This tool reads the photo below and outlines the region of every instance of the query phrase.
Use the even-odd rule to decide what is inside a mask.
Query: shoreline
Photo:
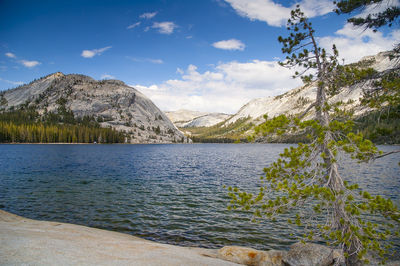
[[[298,242],[292,245],[288,251],[273,250],[265,251],[245,247],[233,246],[226,246],[220,249],[211,249],[192,247],[186,247],[159,243],[127,234],[84,226],[66,223],[35,220],[22,217],[0,209],[0,265],[131,265],[156,266],[160,265],[173,266],[177,265],[198,266],[228,266],[241,265],[264,266],[280,266],[317,265],[322,266],[343,265],[344,261],[342,251],[318,244]],[[400,265],[400,261],[387,261],[387,265],[391,266]],[[370,265],[378,265],[378,261],[372,260]]]
[[[0,145],[150,145],[161,145],[170,144],[181,145],[185,145],[212,144],[230,144],[234,145],[253,144],[280,144],[295,145],[299,143],[289,143],[291,142],[286,143],[282,142],[260,143],[253,143],[249,142],[243,143],[234,143],[208,142],[204,142],[182,143],[174,143],[170,142],[160,143],[74,143],[62,142],[58,142],[46,143],[48,142],[39,143],[23,142],[25,143],[19,142],[15,142],[11,143],[0,143]],[[396,144],[374,144],[377,146],[400,146],[400,143]]]
[[[2,265],[211,265],[220,266],[239,265],[225,260],[218,257],[218,250],[177,246],[159,243],[139,238],[131,235],[73,224],[34,220],[19,216],[0,209],[0,260]]]

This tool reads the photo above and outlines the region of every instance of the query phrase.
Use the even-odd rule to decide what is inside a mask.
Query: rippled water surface
[[[285,221],[250,223],[249,215],[226,211],[228,199],[223,185],[233,185],[255,190],[264,167],[274,160],[287,144],[199,144],[197,145],[0,145],[0,208],[30,218],[73,223],[123,232],[164,243],[215,248],[225,245],[243,245],[263,249],[277,248],[285,249],[295,241],[289,234],[298,232],[289,230]],[[370,191],[390,197],[399,205],[400,198],[399,156],[394,154],[369,165],[348,164],[344,166],[346,175],[355,177],[362,186]],[[392,146],[381,146],[382,150],[388,151],[400,148]]]

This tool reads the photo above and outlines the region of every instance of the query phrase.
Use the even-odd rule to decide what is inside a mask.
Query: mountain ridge
[[[127,85],[123,82],[118,80],[102,80],[98,81],[88,76],[77,74],[70,74],[66,75],[60,72],[56,72],[16,88],[1,92],[0,108],[4,111],[14,110],[23,106],[33,108],[41,115],[49,113],[59,113],[62,108],[73,113],[74,118],[91,117],[99,122],[100,126],[106,128],[110,127],[126,134],[126,143],[161,143],[186,142],[191,141],[183,135],[160,109],[149,99],[143,94],[134,88]]]
[[[266,113],[269,118],[283,114],[292,115],[300,113],[306,109],[311,103],[315,101],[316,91],[316,84],[304,85],[290,90],[283,94],[275,96],[271,96],[253,99],[240,108],[239,111],[226,120],[225,124],[233,123],[239,119],[243,118],[250,117],[252,122],[258,124],[264,121],[263,117]],[[341,101],[345,102],[345,107],[354,110],[356,116],[362,114],[371,110],[371,109],[365,106],[360,106],[360,99],[363,95],[364,90],[372,89],[373,85],[371,81],[367,83],[358,83],[352,86],[342,88],[338,94],[329,99],[330,103]],[[393,55],[393,51],[385,51],[375,55],[363,57],[359,62],[351,64],[358,66],[361,68],[371,67],[379,73],[396,67],[396,63],[389,58]],[[305,117],[310,119],[313,115],[313,111]]]
[[[228,139],[235,142],[238,138],[245,140],[247,135],[251,135],[253,131],[251,125],[257,125],[265,121],[264,114],[270,118],[281,115],[297,115],[302,113],[316,100],[317,84],[313,83],[295,88],[277,96],[271,96],[253,99],[244,105],[234,114],[223,122],[208,128],[201,129],[191,128],[185,129],[186,134],[203,142],[210,140],[215,141],[219,138],[225,142]],[[386,51],[370,56],[364,57],[360,61],[348,65],[361,69],[373,68],[377,72],[374,78],[345,87],[341,88],[338,93],[327,100],[331,103],[342,102],[341,108],[353,111],[356,118],[370,113],[374,110],[367,106],[361,104],[360,100],[363,96],[365,91],[370,91],[374,89],[374,82],[383,74],[392,71],[399,71],[396,61],[391,59],[396,56],[395,51]],[[309,119],[313,118],[315,114],[315,110],[311,109],[303,119]]]
[[[169,111],[165,112],[170,119],[178,128],[199,127],[209,127],[217,124],[224,121],[232,115],[222,113],[193,111],[184,109],[181,109],[176,111]]]

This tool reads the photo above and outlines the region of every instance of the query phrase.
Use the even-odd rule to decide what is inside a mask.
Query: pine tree
[[[278,40],[283,44],[282,52],[287,54],[286,61],[280,62],[282,66],[300,69],[294,73],[296,77],[301,77],[305,83],[312,84],[317,87],[316,99],[304,112],[295,117],[290,117],[283,115],[269,119],[255,128],[257,133],[265,135],[280,135],[298,132],[308,132],[309,144],[299,143],[297,147],[291,147],[280,154],[280,158],[269,167],[264,169],[265,177],[262,177],[259,193],[255,195],[229,186],[230,209],[241,208],[254,211],[254,218],[266,217],[274,219],[275,216],[292,210],[296,212],[295,217],[287,220],[289,224],[300,226],[304,231],[304,240],[325,240],[327,244],[341,248],[347,265],[357,265],[366,260],[365,255],[371,250],[385,261],[385,255],[391,246],[386,240],[390,236],[399,234],[399,227],[393,224],[400,223],[400,212],[390,199],[385,199],[378,195],[374,196],[363,190],[356,184],[344,179],[339,171],[341,162],[339,154],[347,156],[360,163],[367,162],[379,156],[383,156],[374,145],[360,134],[353,133],[353,121],[350,113],[342,109],[341,103],[331,104],[327,100],[339,91],[343,80],[337,77],[346,76],[347,69],[338,64],[338,51],[334,45],[330,54],[318,46],[315,33],[311,23],[298,6],[291,14],[288,24],[289,36],[285,38],[279,36]],[[387,223],[369,222],[364,220],[366,215],[380,215],[387,219]],[[310,111],[314,111],[315,119],[303,121],[303,119]]]

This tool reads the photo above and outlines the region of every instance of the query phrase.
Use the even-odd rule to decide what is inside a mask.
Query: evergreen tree
[[[19,110],[5,111],[0,114],[0,143],[13,143],[17,142],[24,143],[53,143],[57,142],[62,143],[91,143],[95,141],[99,143],[123,143],[125,139],[125,134],[114,129],[110,128],[100,128],[97,122],[93,122],[94,118],[89,117],[85,118],[83,124],[69,118],[70,123],[66,122],[61,114],[48,113],[42,122],[38,113],[32,109],[17,109]],[[108,136],[100,139],[99,135]]]
[[[385,199],[378,195],[372,195],[349,180],[344,180],[339,171],[342,156],[345,155],[360,163],[367,162],[384,154],[380,153],[374,145],[361,134],[352,133],[354,123],[349,112],[342,110],[341,103],[331,104],[327,100],[339,91],[343,81],[340,77],[346,76],[347,69],[337,63],[338,51],[334,45],[331,54],[318,46],[314,30],[311,23],[298,7],[292,13],[287,25],[290,35],[286,38],[279,37],[278,41],[283,44],[282,52],[288,54],[282,66],[301,69],[294,73],[308,83],[317,86],[316,100],[303,113],[296,117],[280,116],[268,119],[262,124],[256,127],[256,133],[281,135],[298,132],[308,132],[309,144],[299,143],[297,147],[291,147],[280,154],[280,158],[269,167],[264,169],[265,177],[262,177],[259,193],[254,195],[236,188],[228,187],[231,202],[228,208],[242,208],[246,210],[254,210],[254,217],[266,217],[274,219],[275,216],[293,210],[296,214],[294,218],[288,219],[288,223],[300,226],[304,231],[304,238],[308,240],[325,240],[327,244],[341,248],[347,265],[357,265],[366,260],[365,256],[368,251],[372,251],[384,259],[391,246],[385,239],[399,233],[400,212],[390,199]],[[371,222],[365,220],[365,215],[378,215],[387,219],[387,223]],[[305,121],[301,119],[310,111],[315,111],[315,119]]]

